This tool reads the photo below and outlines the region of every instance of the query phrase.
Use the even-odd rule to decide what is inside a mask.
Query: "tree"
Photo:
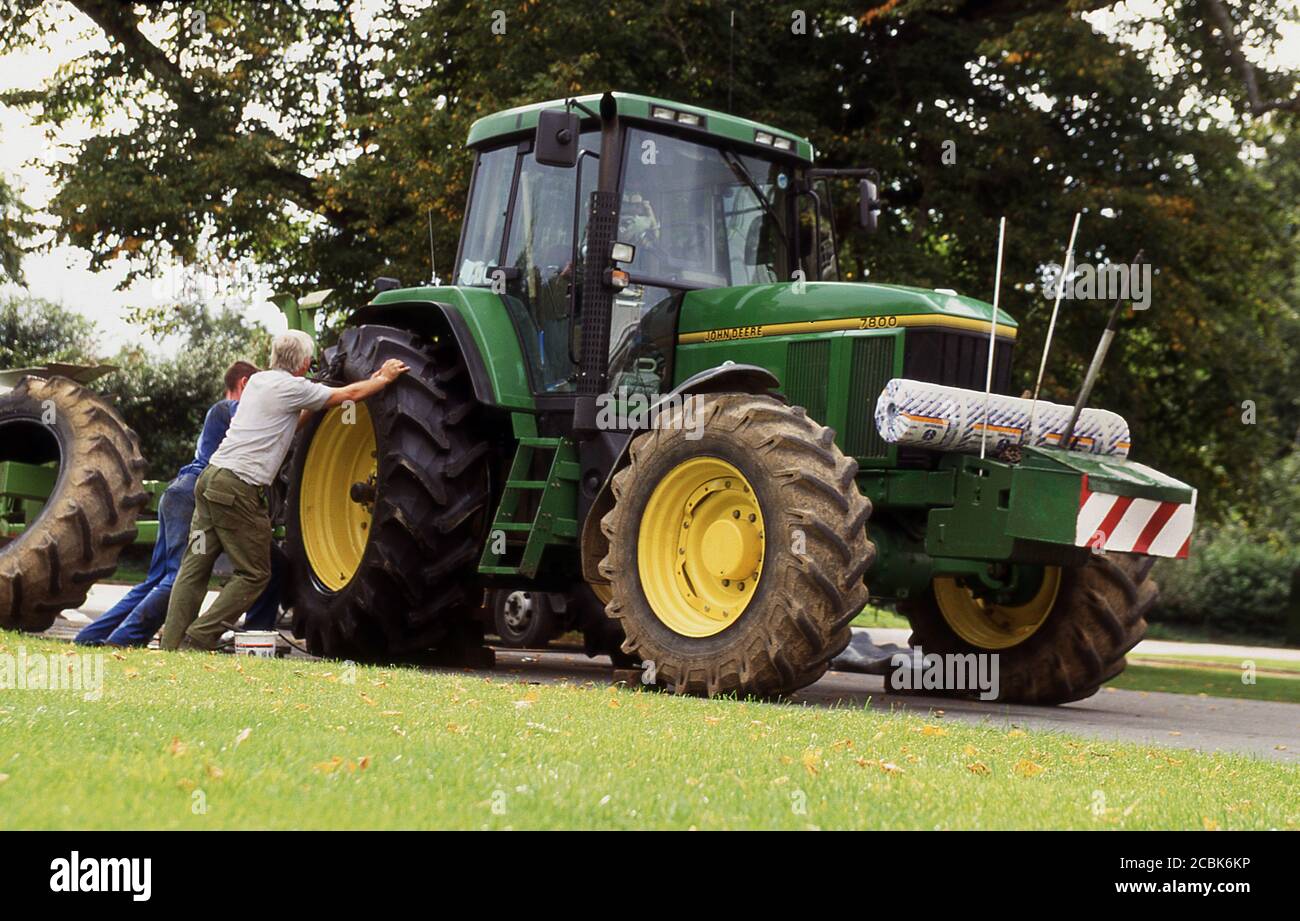
[[[21,261],[24,251],[24,243],[34,235],[37,226],[30,219],[30,210],[5,180],[0,175],[0,281],[7,279],[13,282],[22,283]]]
[[[1141,248],[1158,271],[1153,309],[1128,321],[1095,398],[1130,417],[1140,456],[1202,487],[1202,508],[1215,513],[1246,494],[1282,441],[1283,393],[1295,359],[1278,359],[1272,344],[1291,334],[1293,216],[1278,205],[1266,167],[1280,157],[1295,116],[1296,76],[1258,65],[1295,9],[1257,0],[1165,0],[1150,18],[1119,32],[1093,27],[1113,4],[1009,0],[880,0],[863,6],[835,0],[787,7],[754,1],[633,0],[615,5],[502,3],[500,21],[491,5],[327,2],[307,6],[240,2],[123,4],[101,0],[0,0],[14,24],[0,49],[37,41],[58,18],[78,17],[109,39],[38,91],[5,97],[51,125],[111,111],[131,114],[128,128],[98,130],[53,170],[59,189],[50,207],[59,238],[88,249],[96,266],[118,258],[146,273],[168,253],[187,261],[254,259],[285,289],[333,286],[355,302],[377,274],[425,279],[429,215],[443,267],[454,250],[470,164],[461,144],[474,119],[509,105],[613,88],[652,93],[734,111],[808,135],[827,164],[876,166],[883,172],[889,212],[878,237],[846,236],[845,251],[858,277],[955,288],[990,297],[998,216],[1010,218],[1003,304],[1023,322],[1019,364],[1022,383],[1036,364],[1051,304],[1041,295],[1041,267],[1060,258],[1072,214],[1085,212],[1078,261],[1126,261]],[[1073,302],[1064,307],[1044,391],[1050,399],[1071,397],[1103,323],[1103,305]],[[1141,28],[1159,36],[1153,51],[1140,52],[1129,39]],[[1243,426],[1239,406],[1257,400],[1260,426]],[[850,200],[841,194],[838,221],[850,226]],[[734,36],[734,75],[724,50]]]
[[[94,363],[95,324],[88,319],[55,303],[12,293],[0,299],[0,368],[8,369],[41,366],[51,362]]]
[[[120,368],[94,385],[112,396],[125,419],[140,436],[142,452],[148,463],[148,476],[167,480],[193,458],[195,447],[208,407],[223,396],[223,373],[230,364],[242,358],[264,368],[269,358],[270,335],[261,325],[250,325],[237,313],[229,310],[216,315],[200,307],[185,305],[175,311],[160,332],[164,334],[181,333],[184,342],[172,354],[162,355],[137,345],[121,349],[112,361]]]

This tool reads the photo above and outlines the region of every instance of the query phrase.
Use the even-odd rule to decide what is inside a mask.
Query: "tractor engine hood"
[[[683,300],[679,324],[679,343],[685,344],[825,332],[913,327],[934,327],[988,333],[993,309],[991,304],[945,291],[883,284],[834,282],[787,282],[691,291]],[[998,337],[1014,340],[1018,324],[1004,311],[998,310]]]

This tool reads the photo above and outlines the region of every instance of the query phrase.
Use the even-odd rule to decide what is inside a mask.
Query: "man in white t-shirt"
[[[190,527],[190,539],[172,590],[162,637],[162,649],[215,649],[222,633],[231,628],[269,581],[272,532],[264,490],[274,479],[301,424],[316,411],[350,401],[361,401],[381,391],[409,369],[401,360],[390,359],[368,379],[336,389],[304,379],[315,351],[312,338],[299,330],[278,335],[272,344],[271,369],[249,377],[239,408],[221,444],[195,485],[195,511]],[[215,559],[224,551],[233,565],[233,574],[210,608],[199,616]]]

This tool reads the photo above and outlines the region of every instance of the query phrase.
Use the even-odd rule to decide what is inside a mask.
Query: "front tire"
[[[600,523],[610,548],[599,569],[613,590],[607,613],[621,622],[627,638],[622,650],[641,659],[659,684],[677,693],[771,695],[791,692],[817,680],[850,639],[849,623],[867,601],[863,576],[876,554],[865,528],[872,507],[856,486],[857,465],[837,449],[833,431],[809,419],[804,411],[764,395],[726,394],[695,397],[704,424],[698,432],[683,425],[682,406],[660,417],[660,427],[636,437],[630,449],[630,463],[613,478],[614,507]]]
[[[929,654],[998,654],[999,701],[1052,706],[1086,698],[1126,668],[1125,654],[1146,635],[1146,616],[1158,597],[1157,585],[1147,577],[1155,558],[1111,553],[1092,557],[1085,565],[1059,569],[1059,579],[1044,615],[992,619],[985,625],[976,624],[959,608],[951,585],[931,586],[921,598],[897,605],[912,625],[911,646]]]
[[[344,405],[317,415],[300,437],[294,458],[286,519],[286,548],[289,558],[286,603],[294,609],[293,629],[315,655],[363,660],[397,657],[429,650],[474,619],[482,595],[476,584],[476,564],[486,529],[489,500],[488,441],[482,434],[468,373],[454,342],[379,325],[349,328],[328,356],[333,374],[347,383],[364,379],[391,357],[404,361],[411,369],[378,395],[350,409],[356,414],[349,426]]]

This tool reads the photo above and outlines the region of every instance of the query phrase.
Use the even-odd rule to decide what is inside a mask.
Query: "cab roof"
[[[653,121],[652,108],[661,108],[700,117],[700,126],[688,126],[675,121],[671,122],[676,128],[755,145],[759,133],[793,141],[793,149],[784,153],[812,164],[814,157],[814,150],[811,142],[790,132],[737,116],[678,102],[636,94],[614,92],[620,117]],[[509,109],[480,118],[470,128],[467,145],[472,147],[500,138],[535,129],[541,110],[564,107],[565,99],[555,99]],[[594,111],[598,110],[601,94],[572,97]]]

